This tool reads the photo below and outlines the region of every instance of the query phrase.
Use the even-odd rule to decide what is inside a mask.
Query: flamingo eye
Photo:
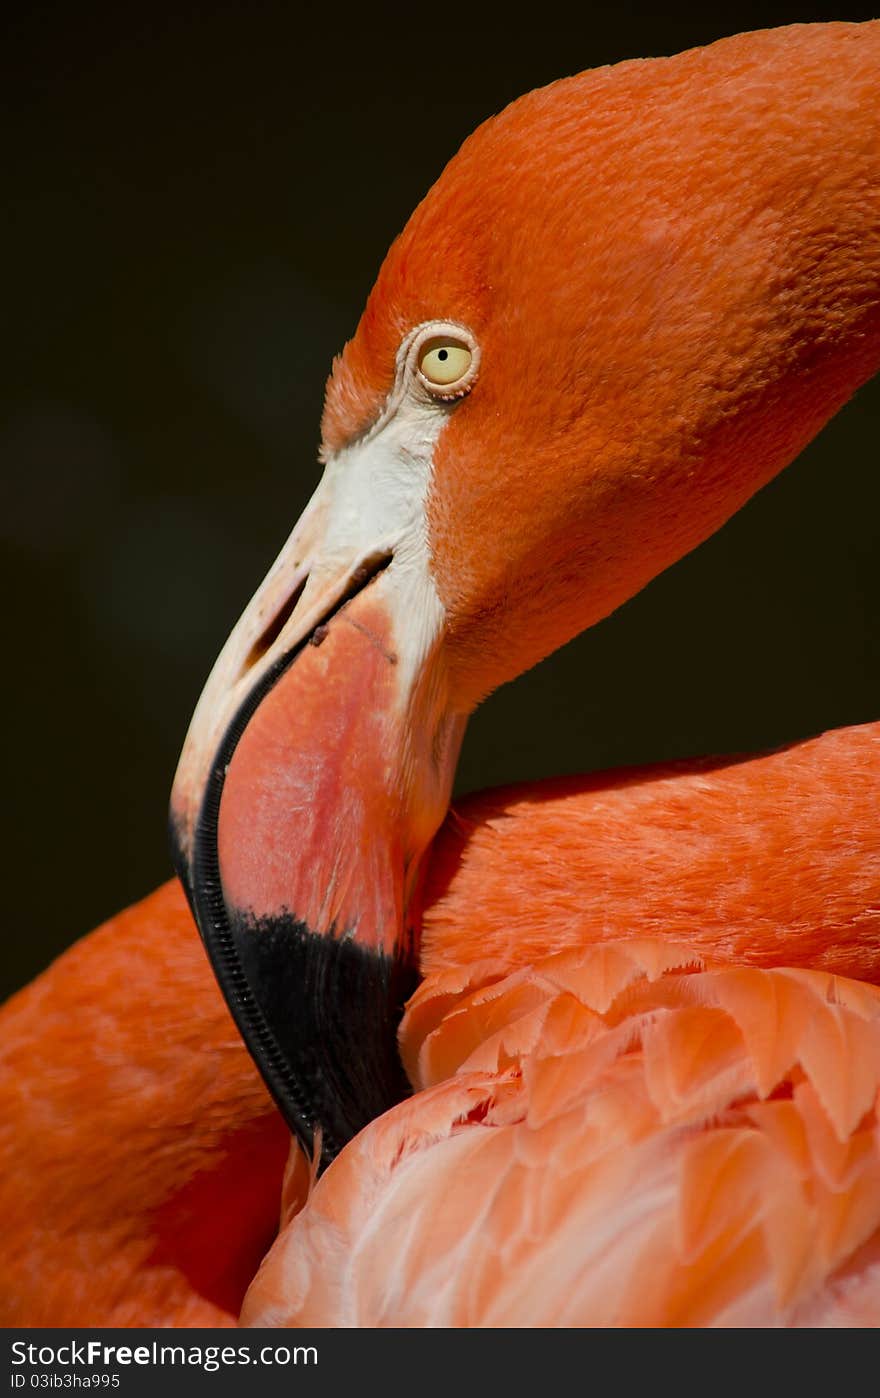
[[[475,376],[476,359],[473,349],[465,340],[445,335],[440,335],[427,339],[419,348],[417,362],[418,374],[425,387],[437,397],[454,397],[468,390]]]

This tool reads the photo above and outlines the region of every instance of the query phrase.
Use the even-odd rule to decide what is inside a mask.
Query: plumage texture
[[[688,947],[637,939],[558,953],[499,980],[491,963],[428,978],[410,1005],[402,1036],[420,1093],[367,1128],[331,1167],[275,1245],[247,1296],[242,1321],[252,1325],[467,1326],[871,1325],[880,1318],[880,990],[818,971],[705,968]]]

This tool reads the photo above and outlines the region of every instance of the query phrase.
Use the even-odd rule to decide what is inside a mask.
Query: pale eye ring
[[[431,395],[443,399],[453,399],[467,393],[475,379],[479,361],[478,347],[468,331],[455,326],[434,325],[426,328],[424,335],[419,337],[416,347],[415,365],[418,378]]]

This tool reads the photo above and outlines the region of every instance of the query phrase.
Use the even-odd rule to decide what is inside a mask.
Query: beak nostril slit
[[[360,591],[380,573],[390,565],[393,555],[386,552],[373,554],[365,559],[354,573],[345,594],[339,606],[343,605]]]
[[[368,556],[353,573],[343,594],[311,635],[314,644],[320,644],[327,632],[327,625],[349,602],[391,564],[393,555],[387,551]],[[239,680],[247,675],[263,658],[274,644],[293,614],[309,579],[307,575],[294,590],[254,643],[241,669]]]
[[[386,552],[371,555],[364,559],[352,575],[345,591],[317,629],[314,634],[322,633],[316,644],[320,644],[326,632],[328,623],[379,575],[389,566],[393,559],[393,554]]]
[[[308,580],[307,575],[293,591],[253,645],[242,668],[242,676],[261,660],[277,639],[292,615],[302,595]]]

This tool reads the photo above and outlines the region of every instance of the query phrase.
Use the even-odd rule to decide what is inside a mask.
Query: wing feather
[[[332,1165],[270,1252],[247,1298],[242,1321],[256,1324],[463,1325],[807,1325],[880,1323],[880,991],[824,972],[707,966],[683,947],[635,942],[558,953],[501,978],[487,966],[429,977],[414,997],[403,1030],[404,1053],[418,1068],[419,1092],[365,1130]]]

